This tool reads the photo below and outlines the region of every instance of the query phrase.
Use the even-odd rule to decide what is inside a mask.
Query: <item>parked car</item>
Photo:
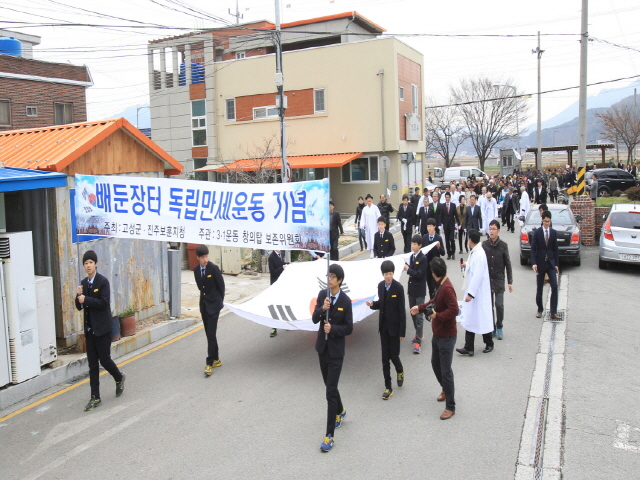
[[[604,223],[600,237],[599,258],[599,268],[604,269],[608,267],[609,262],[623,263],[640,264],[640,205],[632,204],[613,204]]]
[[[605,193],[612,194],[617,190],[624,191],[629,188],[640,185],[640,181],[633,177],[629,172],[616,168],[601,168],[590,171],[591,175],[585,177],[590,185],[593,174],[597,174],[598,184],[598,197],[602,196]]]
[[[574,216],[568,205],[556,204],[548,204],[548,208],[552,215],[552,228],[556,230],[557,234],[560,260],[570,260],[578,267],[581,263],[581,235],[578,223],[583,220],[580,215]],[[532,205],[532,208],[526,218],[520,217],[525,223],[521,230],[520,243],[520,261],[521,265],[526,265],[530,263],[531,251],[531,240],[534,229],[541,227],[542,221],[537,205]]]
[[[443,172],[442,168],[438,167],[434,168],[434,175],[433,180],[434,184],[438,186],[449,185],[452,181],[456,182],[460,180],[465,180],[472,175],[474,175],[476,179],[480,179],[485,176],[485,173],[476,167],[462,166],[460,167],[449,167]]]

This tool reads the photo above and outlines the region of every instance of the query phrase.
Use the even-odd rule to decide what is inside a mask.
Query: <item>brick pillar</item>
[[[575,201],[571,202],[570,207],[574,215],[581,215],[583,219],[579,224],[582,235],[582,243],[586,246],[592,246],[596,244],[595,229],[595,203],[591,198],[585,195],[580,195]]]
[[[603,219],[603,215],[607,215],[609,211],[610,207],[595,207],[595,237],[597,241],[600,237],[602,227],[604,223]]]

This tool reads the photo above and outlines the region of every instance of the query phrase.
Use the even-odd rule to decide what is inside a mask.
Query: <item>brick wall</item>
[[[600,236],[604,222],[603,219],[603,215],[607,215],[609,211],[610,207],[595,207],[595,236],[597,241],[599,241]]]
[[[595,205],[592,199],[586,196],[580,196],[569,205],[574,215],[581,215],[584,219],[579,223],[580,227],[582,239],[582,244],[586,246],[592,246],[596,244],[595,229]]]
[[[258,107],[275,105],[276,93],[272,93],[252,95],[248,96],[236,97],[236,121],[249,121],[253,120],[253,109]],[[314,114],[314,106],[313,89],[305,89],[303,90],[285,91],[285,94],[288,98],[288,107],[286,111],[286,117],[309,115]]]
[[[4,72],[25,75],[30,75],[51,78],[57,78],[81,81],[90,81],[89,72],[85,66],[77,66],[69,64],[56,63],[0,54],[0,72]]]
[[[408,59],[398,53],[398,86],[404,88],[404,101],[399,101],[399,116],[400,140],[406,140],[406,122],[405,113],[412,113],[412,84],[418,85],[418,114],[423,119],[422,94],[422,76],[421,65]],[[399,92],[396,93],[399,99]]]
[[[12,125],[7,127],[0,126],[0,131],[49,126],[54,124],[54,103],[61,102],[73,103],[73,122],[86,122],[86,87],[82,86],[59,84],[17,79],[0,78],[0,99],[8,99],[11,103],[11,109]],[[36,106],[39,114],[35,117],[26,117],[26,106]]]

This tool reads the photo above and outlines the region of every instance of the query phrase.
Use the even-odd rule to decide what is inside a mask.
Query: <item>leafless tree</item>
[[[458,107],[449,105],[438,107],[439,103],[431,98],[427,98],[426,102],[425,117],[425,133],[426,149],[428,153],[437,153],[445,160],[445,169],[451,166],[460,146],[468,137],[465,123],[461,115]],[[448,102],[448,104],[454,103],[450,98]]]
[[[515,138],[518,134],[517,127],[518,123],[523,124],[528,116],[528,106],[525,101],[514,95],[513,89],[506,85],[513,85],[513,79],[501,79],[497,81],[487,78],[476,79],[462,80],[459,86],[451,88],[451,96],[456,104],[459,104],[461,115],[466,125],[468,135],[478,156],[480,169],[484,170],[484,164],[493,149],[499,142]]]
[[[278,138],[275,134],[271,137],[265,137],[262,144],[254,145],[252,149],[244,150],[245,156],[240,165],[231,166],[235,161],[230,161],[224,164],[225,171],[229,176],[229,181],[236,183],[276,183],[280,181],[280,167],[281,169],[280,146]]]
[[[594,114],[601,119],[603,124],[603,129],[602,134],[615,141],[619,140],[627,146],[627,164],[631,162],[634,150],[640,142],[640,115],[638,111],[638,107],[633,104],[632,96],[613,105],[603,113]]]

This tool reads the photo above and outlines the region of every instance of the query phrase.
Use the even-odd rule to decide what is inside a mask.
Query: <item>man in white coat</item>
[[[489,232],[489,222],[494,219],[498,218],[498,209],[496,200],[492,196],[491,192],[487,192],[482,208],[483,224],[483,230],[488,236]]]
[[[373,198],[369,193],[366,197],[366,204],[362,211],[361,220],[361,226],[365,231],[367,246],[370,251],[370,259],[375,257],[373,250],[374,246],[374,237],[378,230],[378,219],[381,215],[377,206],[373,204]]]
[[[466,269],[466,275],[463,288],[464,302],[462,309],[463,318],[461,324],[466,330],[464,348],[456,348],[457,352],[463,355],[474,356],[474,348],[475,334],[482,334],[483,340],[486,346],[482,353],[490,353],[494,347],[492,335],[493,329],[493,312],[489,272],[486,254],[480,243],[480,232],[474,229],[468,232],[468,240],[471,251],[467,262],[460,265]]]
[[[520,187],[521,192],[520,201],[520,211],[517,217],[523,216],[526,218],[529,212],[530,208],[530,201],[528,193],[524,185]],[[521,228],[524,224],[523,220],[519,220]]]

